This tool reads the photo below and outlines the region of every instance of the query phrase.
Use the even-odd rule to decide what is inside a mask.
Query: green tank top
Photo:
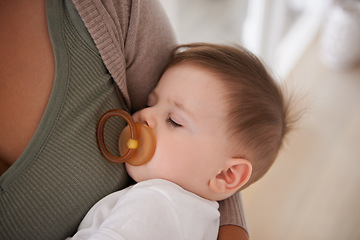
[[[122,107],[115,90],[114,84],[91,38],[71,1],[54,1],[47,1],[47,14],[50,37],[52,42],[55,57],[56,71],[53,89],[47,107],[40,124],[28,147],[20,157],[0,178],[1,193],[0,198],[0,239],[63,239],[74,234],[78,225],[91,206],[107,194],[129,185],[130,180],[122,164],[113,164],[106,161],[98,151],[95,134],[97,121],[103,113],[110,109]],[[115,154],[118,136],[125,123],[117,119],[107,122],[105,135],[107,140],[109,149]]]

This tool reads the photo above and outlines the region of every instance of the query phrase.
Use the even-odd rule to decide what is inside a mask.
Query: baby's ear
[[[220,194],[228,194],[230,195],[234,193],[244,185],[247,183],[250,178],[252,171],[252,164],[248,160],[240,158],[230,158],[225,164],[223,169],[215,176],[210,180],[209,185],[210,189],[214,192]]]

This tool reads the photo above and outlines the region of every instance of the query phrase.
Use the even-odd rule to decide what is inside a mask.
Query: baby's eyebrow
[[[190,116],[190,117],[195,118],[194,114],[181,103],[178,102],[170,99],[167,100],[172,103],[176,107]]]
[[[175,106],[181,110],[185,111],[186,112],[187,111],[184,106],[184,105],[178,102],[174,101],[172,101]]]
[[[169,97],[165,100],[171,104],[172,104],[177,108],[182,111],[186,113],[191,117],[195,119],[195,116],[193,112],[192,112],[188,109],[181,103],[172,99],[173,98]],[[155,88],[150,94],[148,97],[148,101],[152,99],[158,100],[158,94]]]

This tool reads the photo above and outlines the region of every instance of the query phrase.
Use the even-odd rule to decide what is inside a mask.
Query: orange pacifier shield
[[[151,130],[147,125],[142,123],[136,122],[135,124],[138,135],[138,141],[132,141],[130,130],[130,126],[126,126],[120,135],[119,142],[119,151],[121,155],[125,155],[128,150],[136,147],[136,149],[130,158],[126,162],[132,165],[137,166],[142,165],[150,161],[155,151],[155,138]]]
[[[103,156],[108,160],[115,163],[126,163],[137,166],[145,164],[150,161],[155,152],[156,146],[155,136],[153,134],[150,128],[145,124],[139,122],[135,123],[132,117],[126,112],[122,110],[118,109],[114,109],[105,113],[99,120],[96,133],[97,137],[97,141],[98,147]],[[105,144],[104,135],[104,130],[105,124],[109,118],[114,116],[119,116],[126,120],[128,124],[124,129],[120,135],[119,142],[119,150],[120,156],[115,156],[108,151]]]

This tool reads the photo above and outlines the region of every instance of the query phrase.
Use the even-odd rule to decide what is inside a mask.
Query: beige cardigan
[[[129,109],[135,111],[146,106],[146,99],[149,93],[153,88],[160,77],[162,70],[168,59],[171,50],[176,44],[175,36],[165,13],[162,8],[161,4],[156,0],[135,0],[131,1],[119,0],[73,0],[74,3],[80,15],[93,39],[108,70],[117,84],[121,92],[122,97]],[[222,226],[228,224],[241,226],[246,229],[246,225],[242,209],[241,196],[238,194],[224,201],[220,202],[221,222]]]

